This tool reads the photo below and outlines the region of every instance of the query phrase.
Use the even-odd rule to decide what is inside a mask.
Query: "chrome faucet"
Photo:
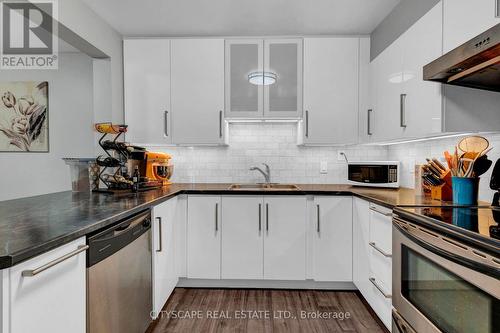
[[[269,165],[268,165],[264,163],[261,164],[265,166],[265,170],[264,172],[261,168],[254,166],[252,167],[248,170],[255,171],[253,170],[258,171],[264,176],[266,185],[271,183],[271,174]]]

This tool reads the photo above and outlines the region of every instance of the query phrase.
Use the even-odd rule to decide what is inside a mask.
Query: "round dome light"
[[[269,72],[253,72],[249,74],[248,75],[248,80],[251,84],[258,85],[271,85],[275,83],[277,79],[277,75],[275,73]]]

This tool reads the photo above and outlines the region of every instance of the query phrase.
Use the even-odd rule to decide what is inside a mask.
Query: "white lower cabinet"
[[[175,236],[175,240],[176,266],[177,276],[180,278],[185,278],[187,275],[187,201],[188,195],[178,195],[177,198],[174,230]]]
[[[371,288],[371,284],[368,280],[370,272],[369,257],[369,233],[370,217],[369,202],[358,198],[353,198],[353,281],[355,285],[363,295],[366,295]]]
[[[334,281],[345,282],[352,281],[352,265],[353,261],[352,254],[352,240],[353,236],[352,223],[352,197],[348,196],[344,197],[340,196],[319,196],[314,198],[314,208],[315,212],[313,221],[314,227],[309,230],[313,230],[313,278],[317,281]]]
[[[392,293],[392,247],[391,243],[392,233],[391,209],[379,206],[358,198],[354,198],[353,211],[353,282],[378,316],[390,331],[391,327]]]
[[[46,332],[57,333],[64,333],[68,332],[81,333],[86,333],[86,269],[85,236],[76,240],[5,270],[2,272],[2,308],[1,327],[4,333]],[[28,275],[31,271],[55,261],[54,265],[34,275]],[[56,262],[69,254],[75,254],[61,261]]]
[[[265,210],[264,243],[264,279],[281,280],[305,280],[306,276],[306,198],[301,196],[266,196],[264,199]]]
[[[222,197],[222,250],[221,254],[222,262],[222,268],[221,275],[222,279],[263,279],[263,252],[264,248],[263,219],[263,196],[250,197],[245,196]]]
[[[306,258],[306,198],[301,196],[233,196],[222,198],[222,271],[221,278],[226,279],[258,279],[281,280],[305,280]]]
[[[221,196],[188,196],[187,221],[187,278],[210,279],[220,279],[221,275]]]
[[[175,242],[175,225],[177,202],[177,196],[165,202],[154,207],[153,214],[152,236],[153,238],[153,285],[153,313],[159,313],[162,309],[167,300],[173,291],[178,281],[178,276],[176,266],[176,262],[177,256]]]

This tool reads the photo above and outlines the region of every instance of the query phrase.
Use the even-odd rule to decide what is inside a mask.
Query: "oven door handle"
[[[402,317],[395,309],[394,309],[393,308],[392,313],[393,322],[397,329],[397,332],[392,331],[394,332],[392,333],[417,333]]]
[[[454,262],[485,274],[498,279],[500,278],[500,259],[442,235],[433,232],[425,228],[403,220],[397,217],[393,217],[393,224],[402,234],[426,249],[442,257]]]

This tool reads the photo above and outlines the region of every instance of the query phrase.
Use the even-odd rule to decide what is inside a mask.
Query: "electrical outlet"
[[[345,161],[346,157],[343,155],[345,155],[345,151],[341,150],[337,151],[337,160],[340,161]]]
[[[328,168],[327,161],[321,161],[320,164],[320,173],[323,174],[327,174],[328,172]]]

